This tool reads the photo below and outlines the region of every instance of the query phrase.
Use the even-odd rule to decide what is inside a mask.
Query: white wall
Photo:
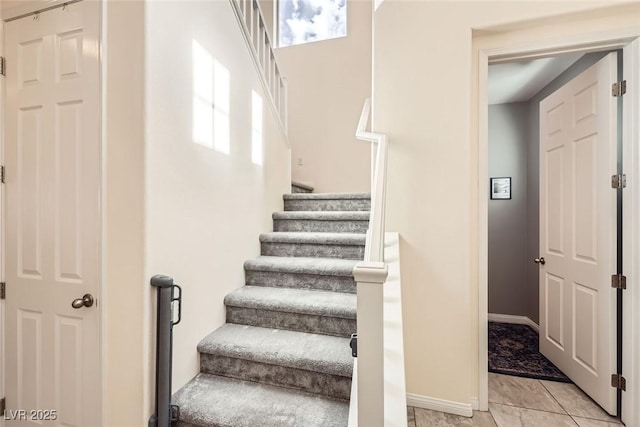
[[[355,139],[355,132],[360,113],[365,99],[371,96],[371,35],[372,1],[347,1],[347,37],[276,49],[276,57],[289,84],[289,132],[292,149],[292,175],[294,180],[313,184],[316,192],[370,191],[370,144]]]
[[[185,290],[183,323],[175,328],[174,389],[178,388],[197,372],[197,341],[223,322],[223,295],[243,284],[242,262],[259,253],[258,234],[271,228],[270,213],[281,208],[281,195],[288,190],[290,155],[282,141],[266,103],[263,110],[265,147],[263,167],[255,166],[251,161],[249,126],[252,89],[262,93],[228,2],[126,2],[104,2],[104,112],[104,278],[103,301],[105,319],[104,344],[104,426],[146,425],[153,408],[154,359],[153,354],[155,296],[148,285],[150,276],[157,273],[172,274]],[[192,100],[191,41],[195,38],[231,71],[232,142],[229,155],[222,155],[193,143],[191,118]],[[178,19],[182,25],[169,25]]]
[[[103,85],[103,237],[103,307],[104,381],[103,414],[105,426],[123,426],[146,425],[149,414],[150,391],[148,387],[148,379],[153,368],[149,360],[148,332],[145,328],[150,302],[148,285],[144,275],[144,28],[144,2],[140,1],[104,2]]]
[[[640,20],[640,10],[637,4],[617,9],[590,12],[583,16],[559,16],[568,13],[608,6],[618,2],[493,2],[479,1],[459,2],[437,1],[410,2],[387,0],[379,7],[374,18],[374,127],[377,132],[387,133],[390,139],[387,229],[400,232],[401,238],[406,367],[408,393],[447,400],[467,405],[479,396],[478,373],[479,227],[478,205],[479,201],[478,182],[478,53],[480,48],[520,46],[533,41],[545,42],[572,37],[592,31],[637,27]],[[537,23],[527,20],[556,16]],[[510,24],[502,28],[490,28],[500,24]],[[484,40],[473,43],[473,35]]]
[[[262,165],[252,163],[252,90],[263,95],[260,83],[228,1],[196,2],[147,2],[146,29],[146,104],[145,196],[146,200],[145,231],[145,280],[158,273],[172,276],[184,291],[182,323],[174,328],[173,390],[177,390],[199,371],[198,342],[225,321],[223,299],[226,294],[244,285],[243,261],[259,255],[259,234],[272,230],[271,213],[282,209],[282,194],[290,191],[289,161],[290,154],[264,96],[263,108],[264,126],[264,160]],[[226,68],[230,77],[230,145],[229,154],[194,142],[193,133],[194,68],[206,74],[206,67],[193,58],[193,41],[200,45],[206,57]],[[216,70],[207,80],[220,81]]]

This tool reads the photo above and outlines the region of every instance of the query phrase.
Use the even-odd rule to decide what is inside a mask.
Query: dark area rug
[[[571,381],[558,368],[539,352],[539,335],[534,329],[527,325],[512,324],[489,322],[488,330],[489,372],[511,375],[530,378],[570,383]]]

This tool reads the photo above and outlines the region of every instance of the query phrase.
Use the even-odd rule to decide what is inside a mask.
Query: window
[[[346,0],[278,0],[279,16],[279,46],[283,47],[336,38],[346,36],[347,18],[347,9]]]

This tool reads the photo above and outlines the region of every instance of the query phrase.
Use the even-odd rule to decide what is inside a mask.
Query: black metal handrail
[[[148,427],[170,427],[171,423],[179,420],[179,408],[171,403],[172,358],[173,338],[173,327],[181,322],[182,290],[171,277],[162,275],[154,275],[150,281],[151,286],[157,288],[157,319],[156,350],[156,375],[155,398],[155,412],[149,419]],[[174,322],[173,317],[173,302],[178,302],[178,320]],[[177,288],[178,296],[174,295]]]

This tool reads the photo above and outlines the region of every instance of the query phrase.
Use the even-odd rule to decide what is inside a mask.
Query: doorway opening
[[[587,376],[609,369],[607,362],[597,361],[599,338],[610,339],[610,333],[596,330],[597,312],[608,311],[608,289],[583,280],[584,273],[566,270],[593,270],[594,266],[607,274],[610,263],[616,266],[616,245],[602,242],[616,239],[617,228],[609,226],[607,214],[616,215],[616,201],[609,197],[610,209],[603,211],[598,202],[609,190],[597,184],[598,167],[608,170],[609,164],[596,158],[612,143],[615,148],[617,123],[603,124],[598,117],[617,107],[606,91],[610,82],[603,82],[596,68],[605,68],[611,63],[614,78],[619,54],[609,55],[609,51],[574,53],[490,65],[488,76],[488,169],[490,180],[488,211],[488,362],[490,395],[495,403],[525,405],[518,401],[518,387],[535,389],[540,401],[561,401],[568,394],[589,410],[584,413],[571,406],[556,409],[570,415],[586,415],[606,421],[613,420],[573,383],[573,379],[611,411],[617,408],[611,404],[611,393],[592,381]],[[514,387],[509,396],[490,391]],[[504,378],[503,374],[528,379]],[[598,95],[604,104],[594,103]],[[615,330],[615,319],[610,324],[611,331]],[[574,266],[567,265],[572,257]]]
[[[560,36],[555,43],[532,43],[513,48],[489,37],[478,42],[479,49],[478,122],[478,151],[479,233],[479,348],[479,383],[478,410],[489,410],[488,339],[489,306],[488,301],[488,257],[489,241],[488,230],[489,199],[487,189],[490,177],[489,170],[489,130],[488,85],[489,65],[524,59],[548,57],[570,52],[585,53],[598,51],[622,49],[624,61],[624,76],[628,83],[635,82],[640,64],[640,32],[612,30],[605,38],[601,38],[585,29],[586,33],[570,40],[564,40]],[[623,301],[624,310],[622,315],[623,335],[622,363],[617,363],[621,370],[615,370],[611,377],[620,376],[626,372],[628,376],[635,378],[635,371],[638,367],[638,362],[633,356],[639,340],[638,328],[634,326],[634,308],[640,307],[639,296],[628,288]],[[634,146],[639,134],[638,129],[633,123],[638,111],[640,91],[635,91],[624,98],[624,121],[622,131],[625,156],[622,165],[627,174],[634,174],[638,167],[638,149]],[[637,253],[634,249],[640,240],[632,221],[624,221],[623,228],[624,263],[628,281],[635,282]],[[633,424],[640,416],[632,404],[638,392],[633,385],[622,394],[622,422]],[[625,219],[637,216],[638,191],[627,189],[622,207]],[[615,415],[616,411],[609,404],[606,411]],[[613,67],[612,81],[615,81],[617,67]],[[603,374],[599,377],[609,379],[609,374]],[[601,387],[606,390],[608,386],[604,381]],[[567,344],[575,347],[575,341]],[[613,298],[613,303],[620,302]],[[576,301],[575,294],[571,297]]]

